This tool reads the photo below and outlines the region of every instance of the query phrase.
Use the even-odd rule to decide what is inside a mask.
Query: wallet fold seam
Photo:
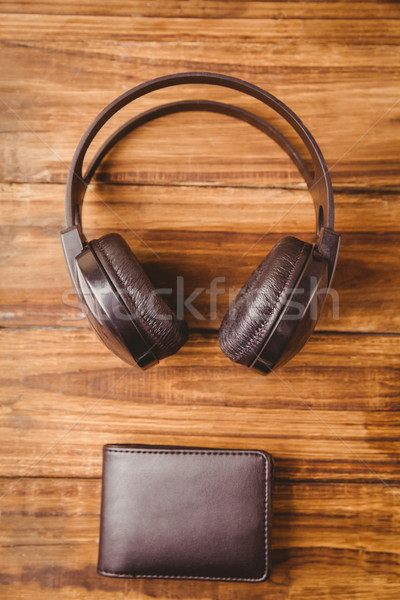
[[[102,575],[123,578],[151,578],[199,580],[204,580],[248,582],[261,582],[265,580],[268,574],[269,568],[268,552],[269,554],[268,526],[269,502],[267,484],[268,480],[270,461],[268,456],[262,452],[255,450],[249,451],[235,450],[229,451],[223,450],[201,449],[176,449],[172,450],[160,449],[138,448],[114,448],[104,447],[104,452],[111,453],[152,454],[164,454],[169,455],[177,454],[181,455],[189,454],[215,456],[221,455],[226,456],[249,456],[260,457],[265,464],[263,469],[264,507],[264,545],[265,567],[264,571],[261,577],[255,578],[236,578],[232,577],[173,575],[151,574],[142,575],[123,572],[107,571],[97,569],[98,573]]]

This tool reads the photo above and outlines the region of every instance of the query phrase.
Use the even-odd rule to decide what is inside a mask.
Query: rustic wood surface
[[[149,1],[29,0],[0,3],[0,134],[0,168],[2,237],[0,298],[2,395],[0,465],[0,598],[25,599],[250,600],[397,600],[400,595],[400,466],[399,457],[400,275],[399,132],[400,100],[399,3],[380,1],[297,2],[182,0]],[[67,170],[75,148],[87,125],[110,100],[129,88],[152,77],[187,70],[208,70],[241,77],[271,91],[297,112],[313,132],[326,157],[335,189],[337,229],[342,233],[342,249],[334,285],[339,297],[339,314],[330,299],[311,341],[291,363],[265,379],[233,364],[219,351],[217,329],[231,298],[278,239],[287,233],[311,240],[314,220],[312,204],[301,178],[283,152],[256,130],[226,117],[201,113],[174,115],[145,126],[121,142],[105,160],[89,190],[84,209],[85,230],[90,238],[115,230],[123,234],[158,287],[175,286],[176,276],[183,276],[186,297],[196,288],[202,289],[193,304],[202,318],[186,315],[192,333],[184,349],[143,374],[121,362],[103,347],[80,312],[64,262],[58,236],[64,222],[64,195]],[[96,575],[101,477],[101,446],[108,442],[155,443],[265,449],[276,458],[271,579],[260,585],[192,582],[110,580]],[[234,102],[281,123],[257,103],[231,91],[185,86],[157,92],[129,107],[105,129],[101,139],[138,111],[168,100],[201,97]],[[226,290],[212,315],[207,290],[213,277],[225,277]]]

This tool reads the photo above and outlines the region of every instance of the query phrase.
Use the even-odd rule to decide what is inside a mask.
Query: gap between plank
[[[334,484],[345,485],[373,485],[382,486],[381,482],[374,479],[365,479],[357,478],[357,480],[343,479],[329,479],[323,478],[319,479],[303,478],[295,478],[291,479],[283,477],[277,477],[275,471],[274,479],[274,483],[297,485],[305,484],[310,485]],[[52,476],[44,475],[27,475],[22,477],[17,475],[0,475],[0,480],[16,480],[20,479],[21,481],[26,479],[31,480],[38,480],[83,481],[101,481],[103,476],[68,476],[56,475]],[[400,487],[400,483],[399,480],[390,480],[384,479],[393,487]]]
[[[36,326],[8,327],[5,325],[0,325],[0,331],[20,332],[35,331],[92,331],[92,327],[85,327],[41,326]],[[376,332],[354,331],[328,330],[322,330],[316,329],[313,335],[333,335],[375,337],[400,337],[400,332]],[[220,329],[212,328],[189,328],[189,334],[212,335],[218,335]]]
[[[308,191],[305,185],[301,183],[296,185],[273,185],[269,184],[261,185],[252,185],[248,184],[236,185],[220,183],[204,182],[179,182],[173,183],[165,182],[161,183],[153,182],[133,182],[93,180],[90,185],[96,185],[112,187],[157,187],[164,188],[169,187],[186,188],[200,188],[245,189],[286,190],[304,192]],[[344,186],[333,186],[334,193],[354,195],[377,193],[385,195],[392,195],[400,193],[400,187],[396,186],[391,186],[383,188],[379,188],[371,187],[367,188],[363,187],[359,188],[355,187],[348,188]],[[1,185],[27,185],[31,186],[38,185],[55,185],[66,186],[66,182],[45,180],[43,181],[22,181],[4,180],[0,182]]]

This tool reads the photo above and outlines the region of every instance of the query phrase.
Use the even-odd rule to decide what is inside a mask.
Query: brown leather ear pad
[[[177,352],[187,339],[188,333],[186,322],[178,319],[176,315],[157,292],[137,259],[124,239],[119,234],[111,233],[91,242],[91,246],[102,266],[127,307],[143,335],[149,342],[155,355],[161,359]]]
[[[259,266],[252,274],[231,305],[221,324],[219,335],[219,342],[221,350],[233,361],[248,366],[253,362],[272,328],[287,299],[287,295],[295,285],[299,277],[312,248],[310,244],[293,237],[285,237],[277,243]]]

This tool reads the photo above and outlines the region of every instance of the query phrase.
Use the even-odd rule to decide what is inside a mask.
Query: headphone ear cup
[[[185,320],[178,320],[177,315],[157,292],[138,260],[124,239],[119,234],[111,233],[89,243],[91,248],[123,302],[127,308],[144,338],[148,340],[153,352],[159,360],[175,353],[183,346],[188,336],[188,329]]]
[[[221,324],[219,335],[220,348],[228,358],[237,363],[249,366],[253,363],[274,325],[287,300],[288,295],[295,286],[313,246],[294,237],[285,237],[278,242],[250,277],[230,306]]]

